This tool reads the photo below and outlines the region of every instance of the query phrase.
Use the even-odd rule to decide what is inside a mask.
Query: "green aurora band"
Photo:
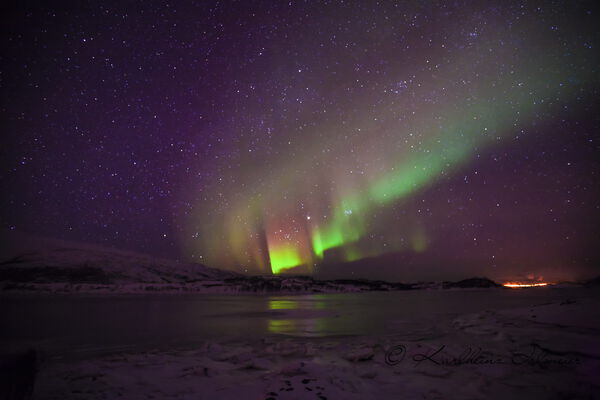
[[[515,138],[519,130],[536,118],[556,112],[578,93],[580,85],[592,83],[595,78],[578,76],[579,83],[569,83],[571,74],[566,66],[551,64],[541,56],[524,57],[529,51],[527,45],[518,52],[507,50],[506,60],[513,60],[513,67],[508,71],[491,63],[481,65],[475,74],[481,82],[461,93],[462,102],[447,101],[441,106],[425,108],[423,115],[412,116],[408,121],[395,128],[393,123],[386,126],[386,131],[398,133],[386,136],[382,142],[363,147],[363,159],[369,159],[372,147],[382,167],[373,167],[350,184],[340,183],[335,179],[336,171],[322,172],[317,157],[321,148],[336,148],[336,143],[327,137],[313,142],[313,148],[304,148],[301,164],[281,160],[281,167],[240,178],[247,186],[269,187],[269,192],[249,191],[243,199],[231,202],[221,221],[218,217],[209,227],[222,226],[226,229],[204,235],[216,239],[205,241],[204,249],[226,249],[233,255],[223,262],[222,254],[215,254],[209,261],[234,267],[241,265],[254,265],[264,272],[280,273],[302,265],[310,273],[318,263],[327,261],[328,253],[334,252],[338,261],[351,261],[382,253],[381,249],[364,243],[387,207],[399,204],[443,177],[449,176],[471,161],[481,152]],[[363,132],[377,131],[373,120],[386,120],[386,116],[398,113],[398,105],[391,102],[378,107],[377,113],[370,112],[369,118],[357,114],[355,122]],[[297,184],[306,174],[303,169],[331,178],[322,185],[331,187],[326,197],[329,204],[324,205],[313,192],[314,183]],[[429,241],[423,227],[408,227],[412,233],[411,251],[424,251]],[[405,139],[410,131],[422,133],[417,148],[412,148],[407,138],[403,152],[390,145],[390,138]],[[470,57],[466,57],[444,76],[445,82],[457,82]],[[397,242],[387,250],[402,250],[407,245]],[[190,247],[197,253],[198,246],[195,241]],[[345,151],[346,142],[337,146]],[[422,91],[437,87],[433,83]],[[544,49],[538,49],[538,54],[543,55]]]
[[[358,241],[367,231],[364,216],[387,204],[397,202],[414,194],[451,170],[458,168],[472,159],[475,151],[500,142],[512,133],[519,120],[526,120],[536,111],[542,111],[541,106],[535,107],[530,100],[528,108],[522,96],[514,96],[507,102],[491,102],[485,106],[468,107],[460,108],[464,111],[456,116],[442,128],[438,128],[433,140],[428,143],[427,152],[416,154],[396,164],[388,173],[371,183],[366,189],[345,195],[335,209],[328,223],[315,227],[309,232],[314,256],[321,260],[327,250],[347,246]],[[302,258],[300,251],[289,244],[284,246],[269,248],[271,271],[276,274],[310,261]],[[349,248],[344,261],[350,261],[362,258],[357,248]],[[558,83],[555,87],[547,87],[544,93],[536,92],[537,96],[547,97],[558,88]],[[425,248],[422,240],[415,250]],[[518,111],[511,104],[521,104]]]
[[[526,97],[531,93],[531,89],[514,93],[503,101],[489,101],[484,105],[461,107],[462,113],[453,117],[443,128],[439,127],[432,140],[426,146],[427,152],[414,155],[394,166],[391,171],[369,185],[365,190],[347,195],[335,209],[330,223],[315,228],[311,235],[313,251],[318,258],[323,258],[325,251],[355,243],[366,231],[364,220],[357,218],[356,214],[367,215],[377,208],[400,201],[414,194],[451,170],[458,168],[472,159],[475,152],[489,146],[496,145],[514,134],[519,121],[526,120],[536,112],[550,111],[542,101],[537,105]],[[561,84],[555,82],[552,86],[548,84],[536,88],[536,96],[546,98],[559,92]],[[357,248],[349,247],[344,261],[351,261],[362,258]],[[426,247],[425,238],[421,236],[412,250],[421,251]],[[279,271],[277,264],[272,264],[274,272]],[[519,104],[518,110],[513,104]],[[563,96],[568,92],[563,90]]]

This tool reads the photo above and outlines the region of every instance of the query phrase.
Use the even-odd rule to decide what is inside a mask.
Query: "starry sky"
[[[327,277],[359,277],[395,280],[448,279],[477,275],[496,279],[545,280],[581,279],[598,275],[600,230],[600,122],[598,94],[598,16],[591,2],[439,1],[289,1],[75,2],[13,3],[2,10],[0,192],[0,222],[4,230],[100,244],[249,273],[299,273]]]

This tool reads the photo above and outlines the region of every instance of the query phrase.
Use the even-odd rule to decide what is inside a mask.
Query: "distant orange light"
[[[547,283],[521,283],[507,282],[509,283],[504,283],[503,286],[513,288],[532,287],[546,286],[549,284]]]

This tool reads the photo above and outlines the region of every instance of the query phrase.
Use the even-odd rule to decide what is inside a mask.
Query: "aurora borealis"
[[[155,4],[20,6],[10,11],[3,37],[3,119],[6,132],[2,153],[2,219],[4,228],[97,242],[237,271],[264,274],[288,272],[401,280],[476,275],[513,279],[544,276],[565,279],[592,274],[597,265],[599,140],[597,51],[598,37],[592,2],[222,2]]]

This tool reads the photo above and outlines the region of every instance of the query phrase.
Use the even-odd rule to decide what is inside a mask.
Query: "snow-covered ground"
[[[540,305],[496,310],[491,309],[462,315],[432,315],[424,322],[412,324],[397,320],[397,329],[374,335],[308,337],[269,335],[245,339],[226,337],[204,341],[193,348],[168,351],[148,351],[113,354],[75,360],[51,361],[41,367],[35,390],[35,399],[147,399],[395,399],[593,399],[600,393],[600,322],[597,317],[599,294],[597,289],[579,289],[577,296]],[[451,292],[437,292],[443,297]]]
[[[593,399],[600,393],[600,322],[596,313],[600,302],[600,288],[571,285],[561,288],[523,289],[523,293],[495,287],[492,281],[473,279],[456,283],[430,282],[410,285],[363,281],[320,281],[305,277],[248,277],[195,264],[181,263],[113,249],[43,239],[27,240],[17,237],[14,242],[2,241],[0,259],[0,321],[6,324],[0,335],[0,360],[10,367],[10,359],[3,356],[29,347],[42,348],[33,399],[399,399]],[[375,292],[311,297],[293,296],[206,296],[200,293],[290,293]],[[131,345],[133,340],[152,344],[164,334],[165,339],[158,348]],[[104,294],[147,294],[127,297],[134,300],[125,302]],[[51,293],[103,295],[62,298]],[[186,293],[192,296],[155,296],[154,293]],[[103,352],[79,351],[87,346],[103,348]],[[109,310],[115,318],[96,317]],[[23,292],[33,292],[36,296],[23,296]],[[463,289],[467,287],[489,287],[485,289]],[[419,289],[392,293],[385,291]]]

